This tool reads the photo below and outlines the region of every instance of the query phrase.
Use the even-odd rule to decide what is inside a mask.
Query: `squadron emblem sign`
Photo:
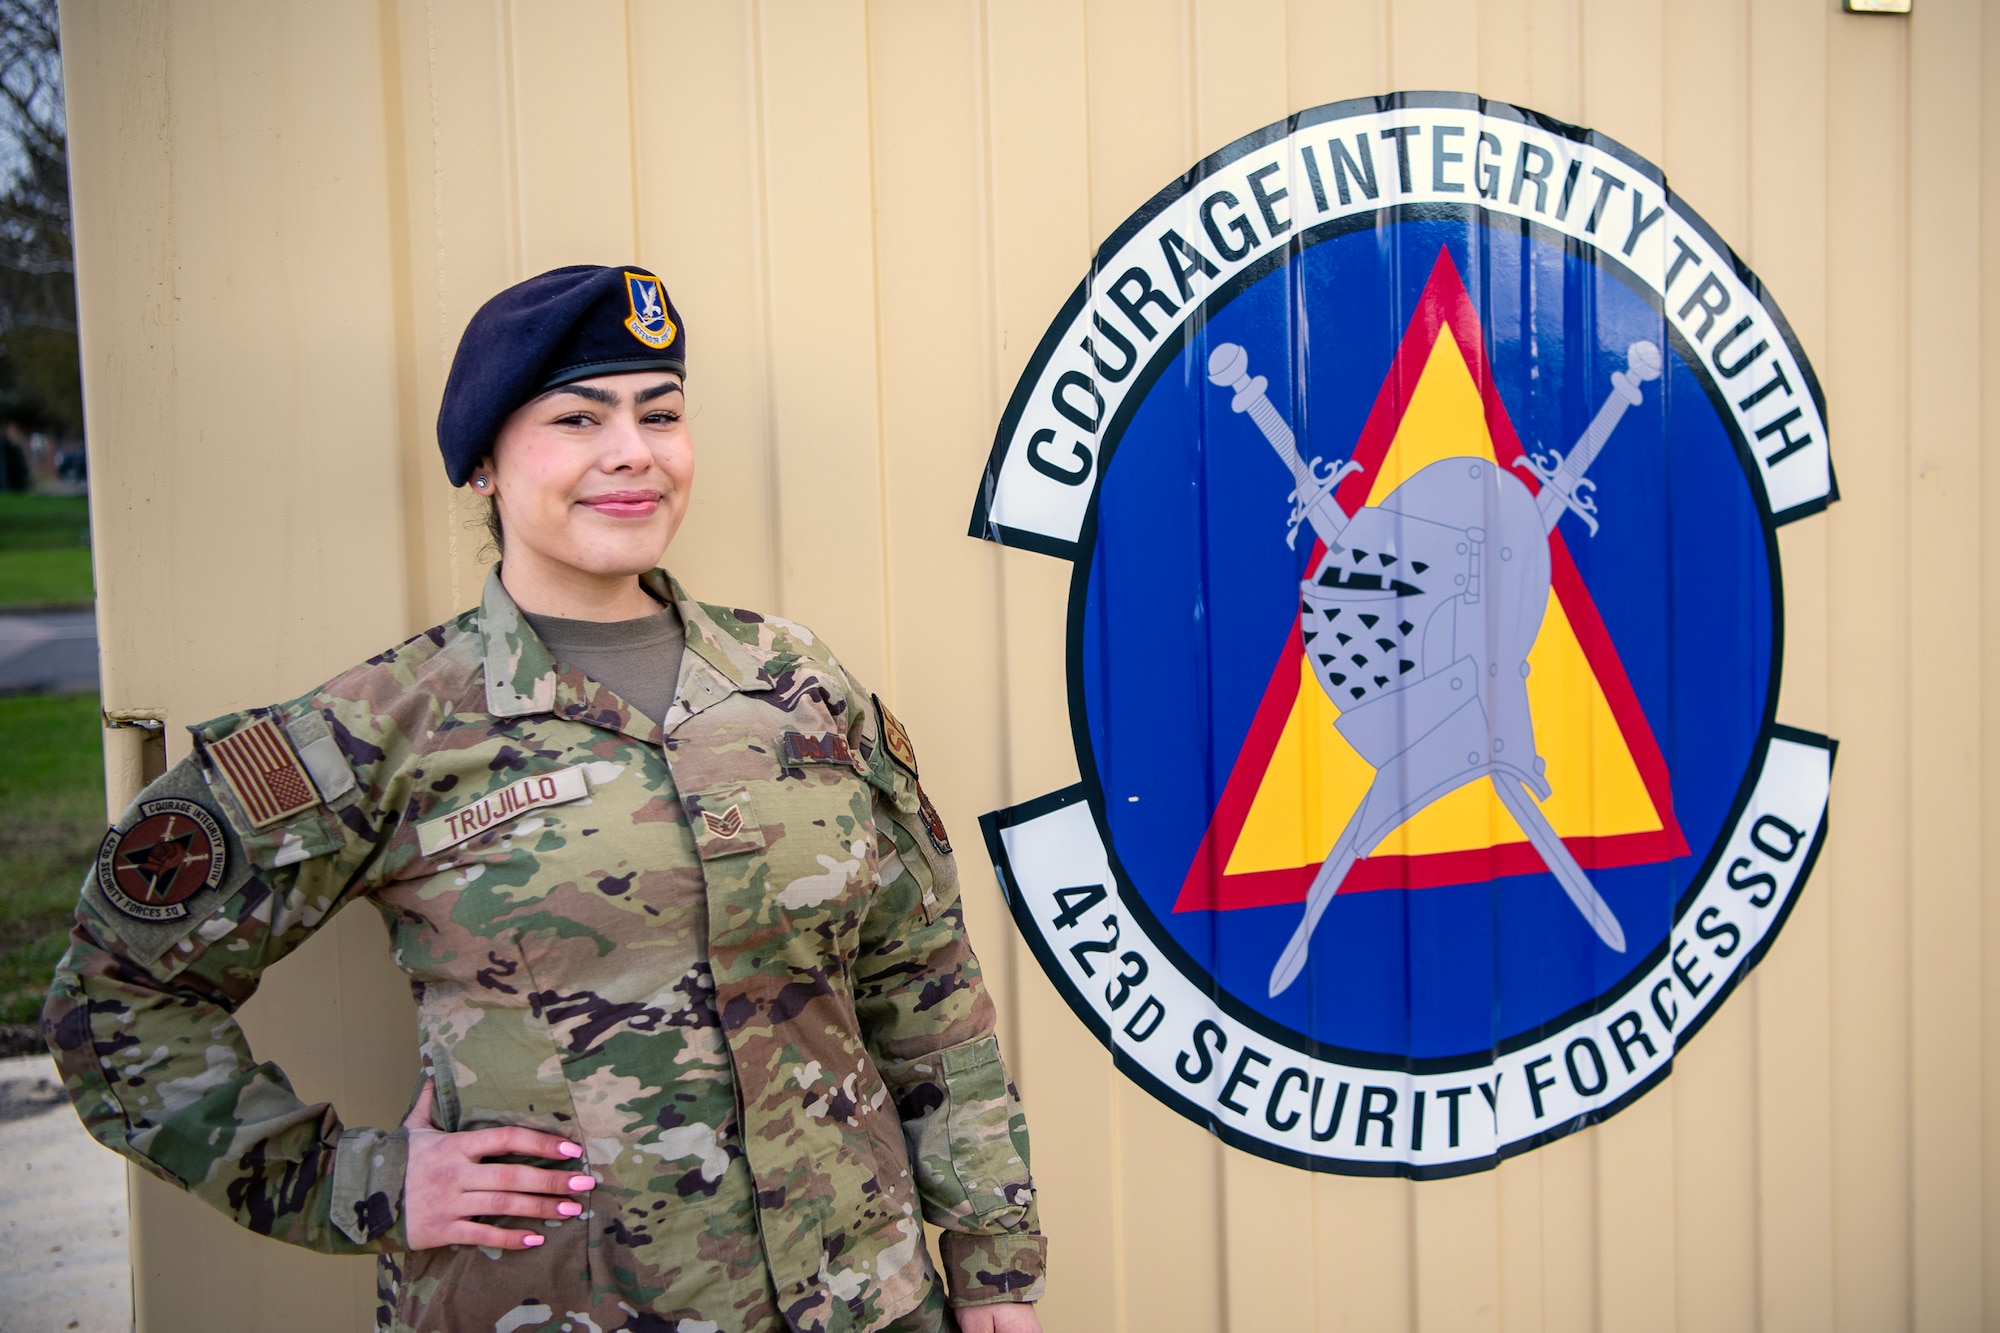
[[[1823,838],[1834,743],[1776,721],[1783,616],[1776,527],[1815,514],[1835,498],[1823,399],[1805,355],[1757,279],[1647,162],[1601,135],[1462,94],[1404,94],[1319,107],[1237,141],[1171,184],[1116,232],[1042,341],[1008,405],[974,508],[973,535],[1073,561],[1068,638],[1071,727],[1082,780],[981,821],[1015,918],[1054,982],[1137,1083],[1240,1148],[1316,1170],[1432,1177],[1477,1170],[1615,1112],[1668,1074],[1675,1054],[1770,946],[1804,884]]]

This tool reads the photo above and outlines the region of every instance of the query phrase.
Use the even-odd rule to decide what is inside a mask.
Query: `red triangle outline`
[[[1449,331],[1478,387],[1498,463],[1508,469],[1524,454],[1490,371],[1481,322],[1448,249],[1442,247],[1351,456],[1363,471],[1349,476],[1334,493],[1340,507],[1352,516],[1365,502],[1438,337]],[[1298,694],[1303,643],[1296,619],[1172,911],[1231,910],[1303,902],[1318,865],[1231,875],[1224,873]],[[1559,530],[1551,535],[1551,582],[1663,826],[1651,832],[1563,839],[1581,866],[1593,870],[1653,863],[1690,854],[1673,808],[1669,770],[1605,625]],[[1524,841],[1462,852],[1368,857],[1357,862],[1337,893],[1437,887],[1546,870],[1532,846]],[[1534,494],[1541,488],[1531,473],[1514,470]],[[1324,544],[1315,542],[1310,564],[1324,554]]]

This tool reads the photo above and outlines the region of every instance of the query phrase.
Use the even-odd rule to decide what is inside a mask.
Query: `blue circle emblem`
[[[1016,388],[975,507],[974,534],[1072,561],[1068,673],[1078,784],[986,818],[986,839],[1018,923],[1052,978],[1140,1084],[1240,1147],[1309,1168],[1431,1177],[1474,1170],[1616,1111],[1667,1074],[1674,1054],[1774,939],[1822,840],[1833,744],[1776,721],[1783,616],[1776,526],[1819,512],[1834,496],[1823,403],[1809,364],[1755,278],[1644,160],[1601,136],[1469,96],[1412,94],[1319,108],[1240,140],[1164,191],[1108,241]]]

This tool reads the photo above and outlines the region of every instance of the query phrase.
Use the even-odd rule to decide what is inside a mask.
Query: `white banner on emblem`
[[[1474,1170],[1603,1116],[1669,1070],[1674,1052],[1753,965],[1787,913],[1817,851],[1825,820],[1833,756],[1829,741],[1780,728],[1770,738],[1765,763],[1712,868],[1682,908],[1664,947],[1620,988],[1603,996],[1597,1011],[1548,1036],[1500,1054],[1412,1072],[1316,1058],[1302,1043],[1241,1020],[1179,968],[1116,887],[1094,815],[1080,788],[991,818],[1014,916],[1069,1000],[1130,1071],[1182,1113],[1228,1138],[1254,1140],[1264,1154],[1334,1170],[1437,1176]],[[1338,929],[1336,913],[1320,929]]]
[[[1445,204],[1523,220],[1593,249],[1630,272],[1659,301],[1667,322],[1697,356],[1752,457],[1770,510],[1782,521],[1818,510],[1834,491],[1827,433],[1813,378],[1781,318],[1730,249],[1635,157],[1597,135],[1573,140],[1512,107],[1454,94],[1407,94],[1395,109],[1321,118],[1260,146],[1233,145],[1191,173],[1179,198],[1135,218],[1106,246],[1037,355],[1038,367],[1017,391],[982,491],[974,535],[1059,551],[1077,540],[1097,485],[1105,434],[1134,386],[1152,382],[1139,368],[1178,345],[1176,334],[1202,310],[1204,299],[1311,228],[1391,207]]]

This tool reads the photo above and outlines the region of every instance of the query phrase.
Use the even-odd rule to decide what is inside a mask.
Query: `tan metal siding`
[[[502,285],[560,262],[642,260],[665,273],[692,327],[700,487],[671,563],[703,596],[766,607],[812,624],[908,718],[965,861],[970,915],[1031,1116],[1054,1256],[1049,1329],[1788,1329],[2000,1328],[2000,1099],[1986,1088],[2000,1068],[2000,914],[1988,911],[2000,717],[1981,705],[2000,678],[2000,554],[1982,540],[2000,488],[1983,455],[2000,422],[1982,387],[2000,371],[2000,263],[2000,115],[1983,81],[2000,56],[2000,29],[1973,0],[1919,0],[1910,20],[1845,15],[1829,0],[949,0],[533,3],[109,0],[64,8],[107,707],[167,709],[175,755],[181,723],[294,693],[469,602],[485,538],[439,474],[430,425],[459,328]],[[1825,381],[1844,498],[1828,515],[1786,527],[1784,719],[1840,738],[1833,835],[1772,955],[1683,1055],[1672,1080],[1612,1120],[1477,1176],[1426,1184],[1305,1174],[1224,1147],[1122,1078],[1019,944],[979,851],[975,815],[1073,780],[1063,673],[1065,565],[967,540],[963,523],[1002,401],[1101,237],[1198,157],[1299,107],[1397,88],[1469,89],[1598,128],[1655,160],[1773,290]],[[245,1013],[257,1050],[358,1123],[392,1121],[409,1085],[410,1010],[375,921],[351,911],[285,965]],[[283,1251],[143,1179],[134,1183],[141,1328],[362,1328],[373,1310],[368,1265]]]

